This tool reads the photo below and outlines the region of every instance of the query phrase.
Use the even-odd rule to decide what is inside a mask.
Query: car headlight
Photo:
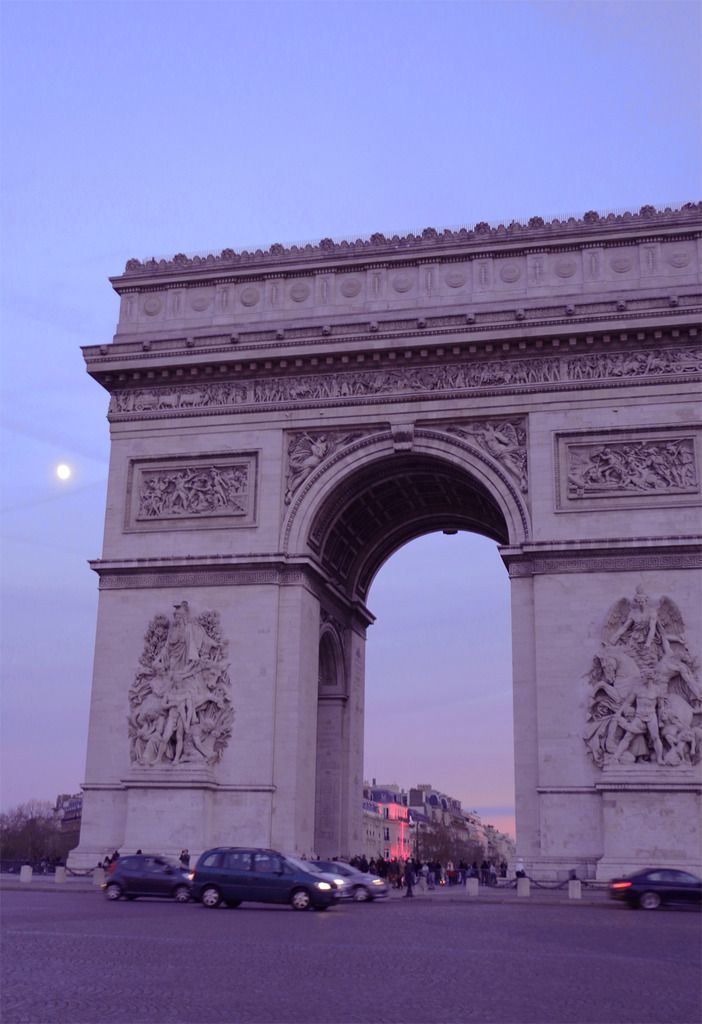
[[[335,877],[333,880],[336,885],[340,888],[344,888],[346,884],[346,883],[345,879],[340,877],[338,878]]]
[[[375,879],[373,879],[371,884],[373,885],[380,886],[381,886],[385,883],[379,878]]]
[[[333,887],[328,882],[324,881],[320,881],[315,883],[316,887],[322,890],[329,890]]]

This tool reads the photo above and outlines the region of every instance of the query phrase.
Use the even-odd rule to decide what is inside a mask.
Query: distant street
[[[153,901],[108,903],[96,892],[2,892],[3,1024],[219,1024],[225,1022],[268,1024],[352,1024],[451,1024],[461,1022],[500,1024],[697,1024],[701,1014],[700,959],[702,914],[695,911],[634,912],[618,906],[487,904],[394,899],[384,904],[338,906],[325,913],[296,913],[286,908],[246,906],[235,911]]]

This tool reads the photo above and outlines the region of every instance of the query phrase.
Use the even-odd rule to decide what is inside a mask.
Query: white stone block
[[[581,881],[571,879],[568,883],[568,899],[582,899],[582,888]]]

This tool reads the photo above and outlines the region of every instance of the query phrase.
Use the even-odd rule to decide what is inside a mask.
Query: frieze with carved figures
[[[620,353],[595,353],[574,357],[548,357],[484,360],[428,366],[259,378],[148,389],[122,389],[112,395],[109,417],[113,420],[169,415],[199,409],[215,412],[233,408],[271,406],[290,403],[302,405],[358,399],[383,399],[391,396],[422,397],[467,391],[518,388],[600,380],[617,381],[702,373],[702,351],[691,347]]]

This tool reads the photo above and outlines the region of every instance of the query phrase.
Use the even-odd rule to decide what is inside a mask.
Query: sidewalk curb
[[[492,905],[554,906],[558,907],[569,906],[605,907],[611,909],[621,909],[625,904],[604,898],[572,900],[561,896],[546,897],[537,895],[528,897],[506,896],[482,896],[452,895],[440,893],[435,895],[423,894],[415,894],[413,898],[425,903],[449,903],[453,905]],[[74,893],[91,893],[102,895],[101,887],[84,880],[68,881],[64,883],[34,880],[29,883],[1,879],[0,884],[0,894],[4,892],[19,892],[51,893],[64,895]],[[389,895],[378,903],[396,903],[404,897],[400,895]]]

